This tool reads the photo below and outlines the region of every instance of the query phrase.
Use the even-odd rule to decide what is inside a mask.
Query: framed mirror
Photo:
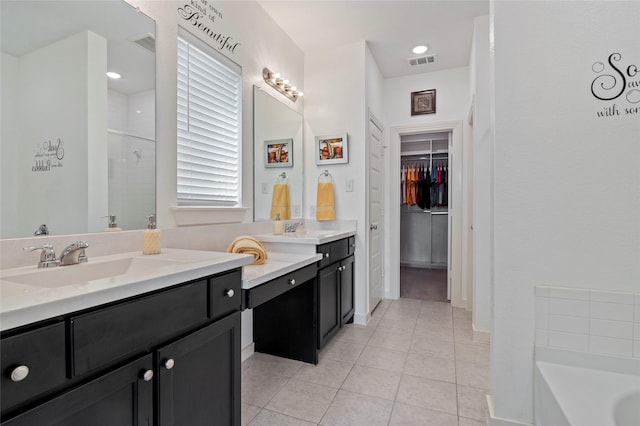
[[[254,86],[254,221],[274,220],[276,212],[287,211],[283,199],[288,198],[289,216],[281,215],[281,219],[301,219],[303,202],[303,119],[301,115],[265,92],[259,86]],[[275,202],[279,208],[271,208]],[[285,198],[283,191],[289,194]]]
[[[155,213],[155,22],[122,0],[94,2],[62,1],[17,1],[3,0],[0,4],[2,113],[1,117],[0,238],[30,237],[44,224],[51,235],[101,232],[108,227],[108,215],[115,215],[119,229],[140,229],[146,226],[145,216]],[[107,72],[118,72],[120,79],[107,78]]]

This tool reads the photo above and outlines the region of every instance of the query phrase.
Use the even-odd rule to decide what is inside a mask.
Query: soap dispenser
[[[277,213],[276,216],[275,220],[273,223],[273,234],[276,235],[282,235],[284,232],[284,222],[280,220],[280,213]]]
[[[147,229],[143,231],[143,255],[158,254],[161,252],[160,230],[156,229],[156,219],[155,215],[151,215],[147,216],[148,222]]]
[[[105,232],[122,231],[122,229],[117,226],[116,217],[115,215],[109,215],[103,217],[108,218],[108,227],[104,229]]]

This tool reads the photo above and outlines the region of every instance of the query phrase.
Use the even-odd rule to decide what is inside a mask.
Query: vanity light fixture
[[[111,72],[111,71],[106,73],[107,76],[112,79],[120,79],[122,77],[121,74],[120,74],[116,72]]]
[[[413,53],[416,54],[421,54],[425,53],[428,49],[428,46],[426,45],[416,45],[412,50]]]
[[[263,68],[263,77],[266,83],[281,93],[286,97],[294,102],[300,97],[303,96],[303,92],[298,90],[296,86],[291,85],[288,79],[283,78],[279,73],[270,71],[268,68]]]

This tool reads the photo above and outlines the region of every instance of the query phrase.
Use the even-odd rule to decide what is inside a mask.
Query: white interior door
[[[448,132],[448,146],[449,144],[448,153],[448,170],[447,177],[449,182],[447,186],[449,207],[448,208],[448,238],[447,275],[447,299],[450,300],[452,299],[453,264],[452,259],[453,241],[453,229],[452,225],[454,213],[458,213],[451,207],[454,201],[452,197],[452,184],[453,178],[452,167],[454,163],[453,158],[453,144],[452,133]]]
[[[383,171],[382,150],[383,128],[379,121],[370,113],[369,118],[369,187],[369,229],[368,248],[369,254],[368,258],[369,266],[369,312],[372,312],[381,300],[384,292],[383,269],[383,222],[382,218],[383,210]]]

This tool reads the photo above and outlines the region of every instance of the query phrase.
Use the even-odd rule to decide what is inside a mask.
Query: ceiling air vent
[[[435,55],[429,55],[427,56],[423,56],[419,57],[411,58],[408,59],[409,64],[412,66],[427,64],[434,63],[435,61]]]
[[[132,41],[140,46],[153,53],[155,53],[155,38],[151,35],[149,34],[133,40]]]

